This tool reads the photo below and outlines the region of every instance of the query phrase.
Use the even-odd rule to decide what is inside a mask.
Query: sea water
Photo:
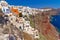
[[[58,32],[60,32],[60,15],[53,15],[52,14],[50,23],[54,25]]]

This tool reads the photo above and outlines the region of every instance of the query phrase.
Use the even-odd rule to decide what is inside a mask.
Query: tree
[[[19,13],[19,17],[22,17],[22,13]]]
[[[0,16],[2,16],[4,14],[0,8]]]

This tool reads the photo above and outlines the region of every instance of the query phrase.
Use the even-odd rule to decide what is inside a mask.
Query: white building
[[[10,13],[10,9],[7,7],[2,7],[2,10],[5,15],[11,14]]]
[[[30,21],[25,21],[24,25],[25,27],[29,27],[30,25]]]
[[[5,1],[0,1],[0,7],[5,15],[9,14],[10,12],[10,10],[7,2]]]
[[[48,11],[53,10],[51,8],[47,9],[49,8],[45,9],[40,9],[38,10],[43,12],[44,11]]]

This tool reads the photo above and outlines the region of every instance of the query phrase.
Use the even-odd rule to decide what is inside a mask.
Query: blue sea
[[[54,25],[58,32],[60,33],[60,15],[53,15],[52,14],[50,23]]]

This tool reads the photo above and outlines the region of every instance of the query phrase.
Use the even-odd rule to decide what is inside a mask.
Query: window
[[[18,28],[22,29],[21,26]]]
[[[9,11],[9,9],[6,9],[6,11]]]
[[[13,20],[13,18],[10,19]]]
[[[38,36],[38,34],[35,35]]]
[[[29,27],[29,25],[26,25],[26,27]]]
[[[5,9],[3,7],[3,12],[5,12]]]
[[[9,13],[11,11],[8,9],[6,9],[6,12]]]

